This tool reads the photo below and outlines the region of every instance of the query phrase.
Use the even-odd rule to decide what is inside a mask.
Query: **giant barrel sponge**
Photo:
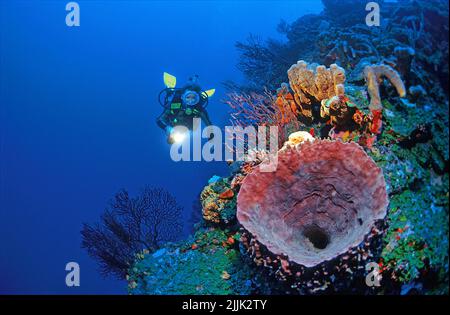
[[[388,201],[385,182],[382,171],[358,144],[324,140],[318,140],[314,142],[306,142],[298,146],[279,151],[278,156],[278,166],[275,172],[262,172],[257,167],[243,180],[237,200],[237,217],[242,226],[272,253],[276,255],[287,255],[289,260],[307,267],[311,267],[336,257],[361,243],[366,235],[370,232],[376,221],[385,217]]]

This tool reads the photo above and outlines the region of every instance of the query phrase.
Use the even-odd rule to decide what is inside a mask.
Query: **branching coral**
[[[233,126],[239,126],[244,128],[248,126],[274,126],[278,127],[278,138],[280,146],[286,140],[287,136],[291,131],[298,130],[299,123],[294,112],[296,109],[292,99],[285,91],[285,89],[280,89],[276,98],[267,89],[263,94],[255,93],[246,94],[244,93],[240,94],[234,93],[229,94],[226,102],[232,110],[230,114],[231,118],[230,120]]]
[[[233,126],[239,126],[243,127],[262,124],[270,124],[277,121],[277,113],[272,109],[274,100],[271,94],[267,90],[264,94],[257,93],[241,94],[233,93],[229,94],[226,103],[232,109],[230,121]]]
[[[152,252],[159,249],[165,243],[177,240],[182,232],[182,223],[181,219],[182,207],[178,205],[177,201],[171,193],[163,189],[146,187],[137,197],[130,197],[127,191],[123,190],[119,191],[111,201],[101,218],[100,223],[92,224],[84,224],[81,232],[82,238],[82,247],[86,249],[89,255],[98,261],[102,275],[114,275],[120,279],[124,278],[130,265],[134,259],[135,253],[143,250]]]
[[[244,73],[246,77],[256,83],[252,87],[260,91],[264,88],[272,89],[276,86],[280,84],[283,78],[277,75],[285,70],[291,63],[289,53],[284,50],[284,46],[276,41],[272,40],[263,40],[257,36],[250,35],[245,42],[237,42],[236,45],[237,49],[242,53],[237,67]],[[267,69],[271,69],[271,71],[267,71]]]
[[[240,223],[273,253],[287,255],[290,260],[305,266],[314,266],[324,261],[332,259],[359,244],[370,231],[375,221],[384,218],[388,204],[384,178],[382,172],[360,146],[355,143],[343,143],[339,141],[316,141],[312,143],[306,142],[299,147],[279,152],[277,170],[273,173],[264,173],[256,169],[243,180],[237,202],[237,217]]]

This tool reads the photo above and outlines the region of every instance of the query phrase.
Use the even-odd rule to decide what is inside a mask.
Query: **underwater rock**
[[[127,277],[129,294],[167,294],[171,295],[176,294],[214,294],[223,295],[234,294],[238,295],[259,294],[271,294],[273,290],[277,288],[277,284],[272,281],[261,276],[257,270],[245,262],[246,257],[241,255],[235,239],[241,237],[231,230],[213,227],[199,228],[194,235],[183,241],[173,244],[167,244],[159,253],[157,257],[148,253],[140,254],[130,269]]]
[[[277,255],[286,255],[290,261],[309,267],[314,266],[324,261],[332,259],[359,244],[370,231],[376,221],[385,217],[388,201],[382,172],[358,144],[335,141],[320,140],[312,143],[306,142],[298,148],[279,152],[277,170],[272,173],[263,173],[257,168],[243,180],[238,196],[237,207],[237,217],[242,226],[253,235],[273,253]]]

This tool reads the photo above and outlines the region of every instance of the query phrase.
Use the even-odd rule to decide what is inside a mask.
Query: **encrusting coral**
[[[388,204],[383,173],[357,143],[343,143],[338,141],[317,140],[311,143],[307,141],[298,147],[279,152],[277,170],[273,173],[265,173],[256,168],[243,181],[238,195],[237,206],[237,217],[242,226],[251,233],[274,254],[283,254],[288,256],[289,260],[308,267],[314,266],[324,261],[332,259],[359,244],[370,231],[376,221],[384,218]]]

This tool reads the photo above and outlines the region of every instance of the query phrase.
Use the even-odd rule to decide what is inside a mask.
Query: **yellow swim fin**
[[[204,92],[206,93],[208,97],[212,97],[215,93],[215,89],[211,89]]]
[[[165,84],[167,88],[175,88],[176,84],[176,77],[166,72],[164,72],[163,76],[164,84]]]

